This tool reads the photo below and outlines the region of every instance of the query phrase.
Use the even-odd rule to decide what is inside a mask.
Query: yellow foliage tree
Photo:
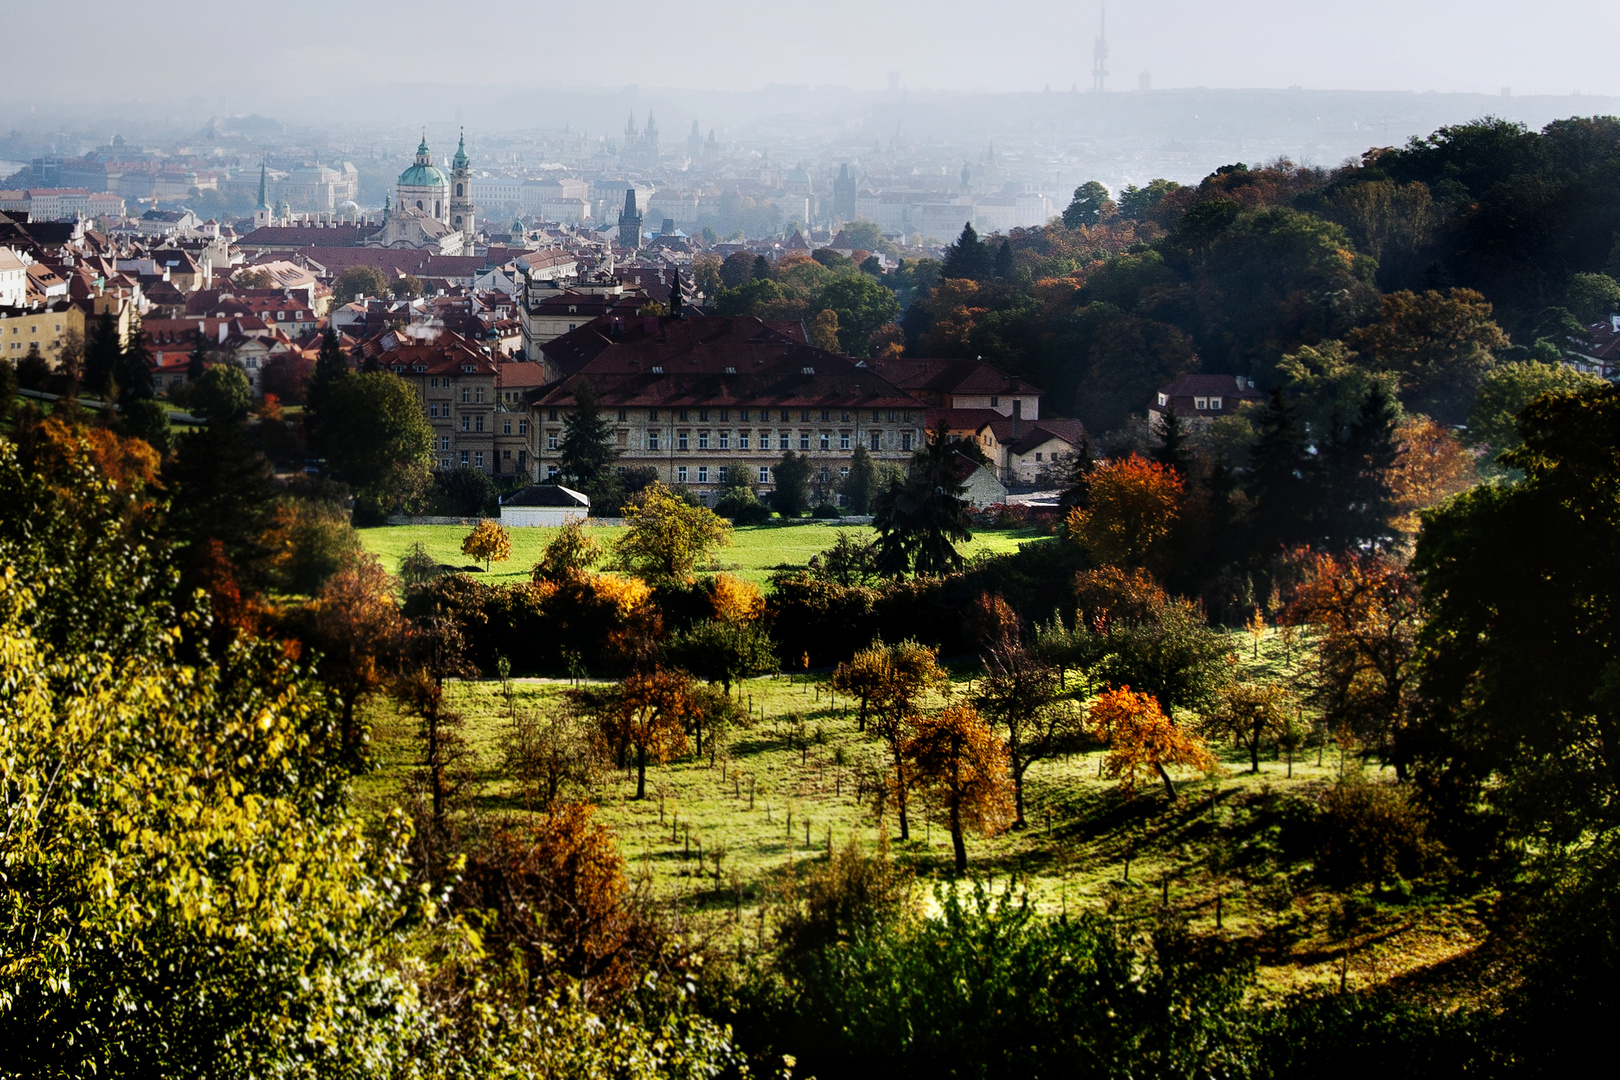
[[[720,573],[714,580],[710,597],[716,619],[726,623],[739,624],[758,619],[765,611],[765,600],[757,587],[750,582],[728,573]]]
[[[1396,513],[1393,524],[1410,537],[1419,531],[1421,512],[1472,486],[1478,480],[1475,460],[1448,427],[1424,416],[1413,416],[1396,428],[1397,456],[1389,477],[1392,499]]]
[[[905,743],[904,754],[911,761],[924,795],[944,813],[951,833],[957,874],[966,871],[964,831],[967,827],[989,836],[1003,830],[1013,818],[1013,793],[1007,745],[971,706],[952,706],[937,713],[916,717],[912,722],[912,733]]]
[[[690,574],[698,562],[712,552],[733,542],[731,526],[708,508],[690,505],[661,483],[653,483],[623,509],[628,528],[615,544],[615,565],[653,582],[682,580]]]
[[[1134,794],[1143,776],[1156,775],[1162,782],[1169,800],[1174,801],[1179,797],[1167,769],[1172,766],[1191,768],[1206,772],[1214,769],[1215,761],[1202,739],[1170,722],[1153,695],[1132,692],[1128,686],[1106,691],[1090,706],[1090,721],[1110,746],[1105,766],[1107,775],[1120,781],[1120,787],[1128,795]]]
[[[461,550],[464,554],[485,561],[487,571],[492,561],[505,561],[511,557],[511,540],[509,531],[494,520],[484,520],[464,539]]]

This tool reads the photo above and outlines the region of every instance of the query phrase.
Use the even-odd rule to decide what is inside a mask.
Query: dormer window
[[[1218,397],[1213,397],[1209,399],[1209,408],[1212,410],[1220,410],[1222,407],[1222,398]]]
[[[658,375],[664,374],[664,368],[660,365],[656,365],[651,368],[651,373]]]
[[[1194,402],[1195,409],[1202,410],[1208,409],[1209,405],[1209,399],[1205,397],[1195,397]]]
[[[1157,402],[1160,407],[1166,407],[1168,404],[1168,395],[1160,392],[1157,396]]]
[[[463,365],[462,368],[463,372],[468,373],[476,373],[476,365]]]
[[[726,366],[724,370],[724,374],[734,375],[736,374],[736,370],[735,366]]]
[[[801,374],[811,376],[815,375],[815,368],[812,366],[806,366],[801,368]]]

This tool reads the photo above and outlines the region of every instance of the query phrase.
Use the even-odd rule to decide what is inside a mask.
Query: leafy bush
[[[1320,800],[1316,823],[1315,863],[1319,874],[1334,887],[1348,887],[1360,884],[1380,885],[1396,876],[1411,877],[1421,874],[1431,853],[1422,818],[1403,790],[1387,784],[1369,783],[1356,777],[1335,785]]]
[[[811,514],[812,518],[825,519],[836,519],[842,516],[840,510],[834,503],[824,502],[813,507]]]
[[[772,510],[759,500],[751,488],[747,487],[730,488],[716,504],[714,509],[717,514],[730,520],[737,525],[748,525],[759,524],[769,520],[772,514]]]
[[[793,1053],[807,1074],[826,1076],[938,1077],[1219,1075],[1246,1072],[1250,1016],[1241,1003],[1248,972],[1219,954],[1199,954],[1184,934],[1165,927],[1139,952],[1122,931],[1103,919],[1041,917],[1012,887],[996,892],[980,882],[968,888],[936,889],[939,917],[906,921],[890,919],[869,927],[835,917],[841,902],[861,896],[862,875],[843,874],[822,909],[829,914],[812,927],[836,926],[848,938],[841,944],[804,953],[783,969],[786,991],[754,993],[758,1011],[738,1022],[745,1039],[761,1020],[777,1041],[773,1049]]]

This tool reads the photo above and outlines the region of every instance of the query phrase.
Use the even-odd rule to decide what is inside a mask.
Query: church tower
[[[471,254],[475,227],[475,208],[472,200],[469,161],[465,151],[465,140],[463,132],[452,166],[450,181],[450,225],[462,232],[466,251]]]
[[[254,229],[269,227],[272,223],[272,212],[268,202],[267,193],[267,163],[261,163],[261,177],[258,192],[258,198],[254,211]]]
[[[641,245],[643,215],[637,205],[635,187],[627,188],[624,207],[619,218],[619,241],[622,248],[639,249]]]

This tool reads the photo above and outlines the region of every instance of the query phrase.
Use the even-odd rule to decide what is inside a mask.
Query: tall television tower
[[[1109,73],[1106,66],[1108,53],[1108,47],[1106,41],[1106,6],[1101,9],[1099,33],[1095,40],[1094,53],[1093,86],[1094,91],[1102,93],[1105,89],[1105,80]]]

